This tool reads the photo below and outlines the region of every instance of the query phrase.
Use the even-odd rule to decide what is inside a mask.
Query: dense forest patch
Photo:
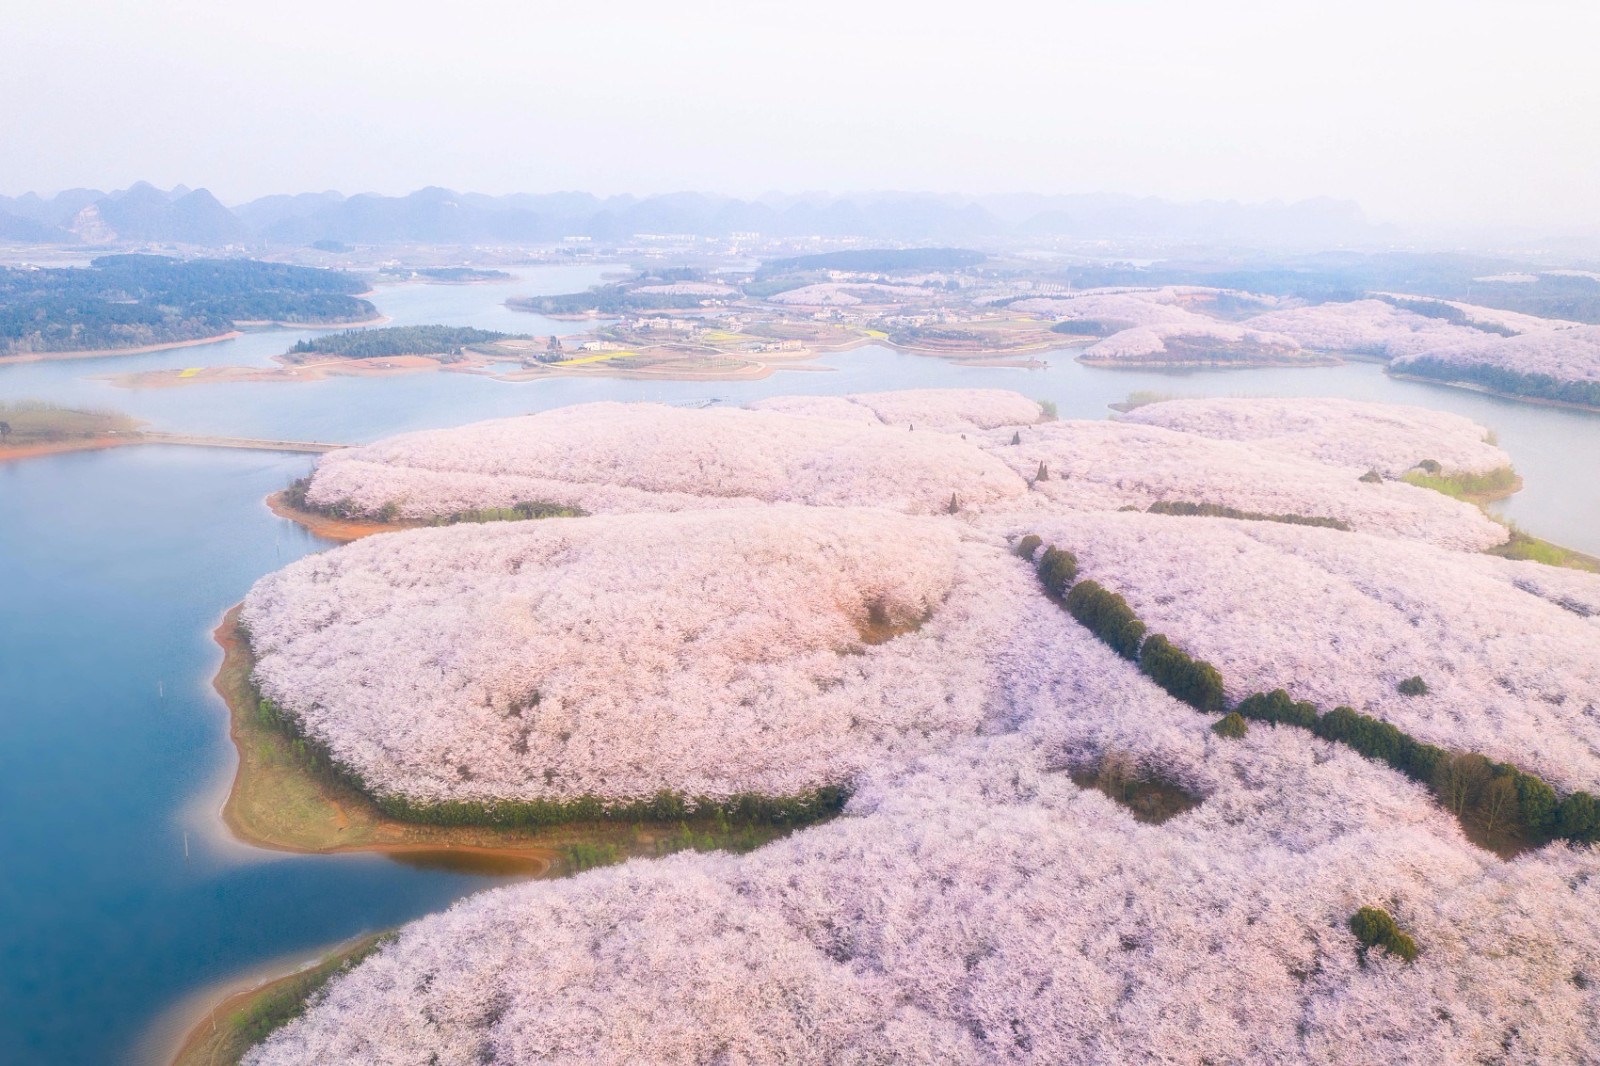
[[[241,322],[272,321],[318,325],[367,320],[377,315],[373,305],[357,296],[367,285],[353,276],[329,270],[247,260],[180,260],[161,256],[128,254],[97,257],[88,268],[0,269],[0,355],[125,348],[190,341],[223,334]]]
[[[407,355],[438,355],[447,358],[462,355],[465,351],[510,339],[527,340],[529,335],[504,333],[467,327],[425,325],[342,331],[299,341],[285,354],[289,362],[302,363],[314,356],[324,355],[353,359],[361,359]]]

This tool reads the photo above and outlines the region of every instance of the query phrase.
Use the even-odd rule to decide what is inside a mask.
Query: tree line
[[[491,344],[510,339],[525,340],[530,338],[523,334],[510,334],[473,328],[441,325],[419,325],[343,331],[297,341],[286,354],[293,361],[299,362],[312,355],[326,355],[344,358],[361,359],[410,355],[443,355],[460,354],[471,346]]]
[[[1254,521],[1267,521],[1285,524],[1335,529],[1348,532],[1353,528],[1346,522],[1337,518],[1322,516],[1310,516],[1286,513],[1280,514],[1246,511],[1222,505],[1181,501],[1158,501],[1147,507],[1147,513],[1171,516],[1202,516]]]
[[[1223,677],[1214,665],[1191,657],[1162,634],[1151,634],[1125,599],[1090,579],[1077,580],[1078,564],[1072,553],[1052,546],[1033,558],[1043,541],[1031,533],[1018,542],[1018,553],[1033,562],[1043,588],[1083,626],[1175,698],[1205,713],[1228,713],[1216,730],[1223,736],[1244,736],[1247,720],[1304,729],[1385,764],[1429,788],[1438,801],[1464,823],[1474,818],[1488,835],[1505,834],[1536,845],[1559,839],[1578,844],[1600,842],[1600,801],[1581,789],[1561,798],[1543,778],[1475,752],[1457,752],[1423,742],[1390,723],[1343,706],[1324,713],[1310,701],[1294,701],[1284,689],[1248,696],[1228,711]],[[1397,686],[1407,696],[1425,695],[1427,684],[1415,676]]]
[[[1399,373],[1449,382],[1466,382],[1479,385],[1503,394],[1600,408],[1600,382],[1561,379],[1542,372],[1525,373],[1493,365],[1480,363],[1459,363],[1433,356],[1421,356],[1393,367]]]

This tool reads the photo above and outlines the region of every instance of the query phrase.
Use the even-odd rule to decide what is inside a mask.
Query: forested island
[[[130,253],[95,258],[88,268],[0,269],[0,357],[42,354],[108,351],[181,344],[221,336],[243,325],[274,323],[325,325],[369,321],[378,315],[373,305],[359,296],[368,286],[356,276],[331,270],[239,259],[182,259]]]
[[[285,353],[284,360],[291,363],[304,363],[314,356],[329,356],[351,359],[364,359],[411,355],[439,355],[447,358],[464,356],[469,349],[510,340],[532,340],[527,334],[512,334],[466,327],[423,325],[342,331],[299,341]]]

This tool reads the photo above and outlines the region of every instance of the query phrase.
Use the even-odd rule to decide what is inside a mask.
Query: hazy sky
[[[1190,199],[1355,198],[1376,218],[1404,222],[1600,225],[1600,3],[1462,0],[1315,3],[1142,0],[1049,3],[710,2],[291,0],[7,0],[0,43],[0,192],[122,186],[138,179],[208,187],[228,203],[280,190],[404,191],[430,184],[495,193],[568,189],[645,193],[690,188],[751,195],[768,190],[1112,191]]]

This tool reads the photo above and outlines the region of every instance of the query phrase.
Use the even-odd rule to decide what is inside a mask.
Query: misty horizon
[[[489,3],[451,13],[418,4],[317,6],[288,0],[267,20],[252,9],[172,3],[156,10],[78,1],[22,5],[10,17],[11,54],[0,81],[9,98],[29,102],[0,117],[5,142],[30,148],[0,160],[0,189],[107,188],[141,178],[162,186],[202,185],[230,204],[293,189],[367,189],[393,196],[430,185],[500,195],[535,189],[587,189],[601,196],[699,189],[749,199],[769,189],[959,189],[979,198],[1021,188],[1052,194],[1111,193],[1181,202],[1355,200],[1373,220],[1418,229],[1590,231],[1600,222],[1586,176],[1600,168],[1600,142],[1580,135],[1600,99],[1585,52],[1600,30],[1600,10],[1572,3],[1547,4],[1530,13],[1487,3],[1342,6],[1338,11],[1250,4],[1203,11],[1179,4],[990,5],[979,18],[966,6],[927,5],[914,12],[827,3],[751,18],[714,2],[670,10],[622,4],[602,26],[580,12]]]
[[[199,247],[290,246],[333,240],[363,244],[485,242],[533,246],[579,237],[609,242],[669,236],[767,241],[838,240],[910,244],[967,243],[996,247],[1021,241],[1113,242],[1091,254],[1169,254],[1180,250],[1289,251],[1456,250],[1503,256],[1587,260],[1598,246],[1593,232],[1481,227],[1476,233],[1409,227],[1375,219],[1354,201],[1322,197],[1293,202],[1189,201],[1111,193],[1071,194],[1012,193],[986,195],[885,190],[837,193],[769,191],[751,199],[691,189],[659,194],[599,194],[577,190],[494,195],[430,185],[398,195],[368,192],[280,192],[245,201],[222,202],[205,185],[162,189],[141,180],[123,189],[72,188],[49,194],[0,195],[0,239],[28,245],[190,245]]]

